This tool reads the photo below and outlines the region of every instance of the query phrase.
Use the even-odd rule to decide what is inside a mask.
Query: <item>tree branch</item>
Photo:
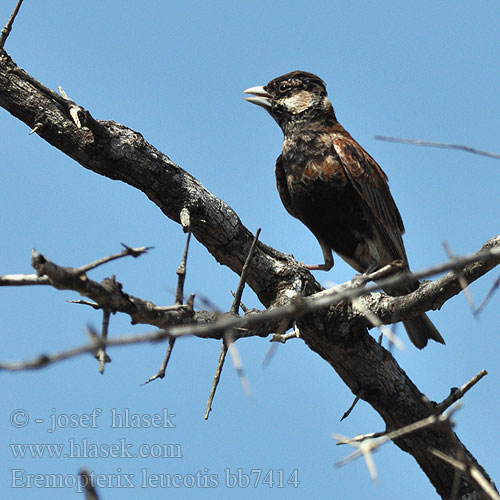
[[[237,316],[231,311],[223,315],[208,311],[193,311],[190,304],[175,304],[171,306],[158,306],[147,300],[138,298],[124,292],[121,285],[114,277],[105,279],[99,283],[88,278],[81,270],[93,266],[87,265],[74,268],[55,264],[34,249],[32,263],[40,276],[35,276],[44,284],[49,284],[58,289],[72,290],[91,299],[93,307],[128,314],[134,324],[149,324],[166,330],[170,336],[194,335],[203,338],[223,339],[226,330],[237,329],[235,338],[254,336],[264,337],[271,333],[279,333],[282,323],[289,324],[290,320],[299,318],[347,300],[359,299],[363,307],[352,306],[341,312],[339,317],[347,323],[355,322],[357,326],[373,327],[373,323],[366,313],[367,309],[383,323],[388,324],[407,319],[444,303],[443,294],[449,299],[461,291],[460,280],[453,271],[434,281],[423,283],[418,290],[403,297],[392,297],[377,292],[380,288],[406,280],[407,272],[378,280],[378,276],[385,276],[385,268],[363,278],[377,279],[377,283],[363,287],[358,284],[359,278],[307,297],[291,295],[287,304],[262,311],[252,310],[246,312],[244,316]],[[413,273],[419,277],[428,277],[448,269],[456,269],[460,265],[464,266],[459,274],[466,275],[469,283],[479,278],[500,262],[500,235],[485,242],[480,251],[464,257],[456,257],[444,263]],[[110,259],[105,257],[96,262],[103,262]],[[329,313],[335,316],[337,310],[333,309]],[[33,275],[6,275],[20,277]],[[5,277],[0,276],[0,284]]]
[[[47,88],[16,66],[3,50],[0,54],[0,105],[37,132],[39,136],[88,169],[115,180],[120,180],[142,191],[170,218],[179,223],[182,208],[189,209],[193,236],[221,263],[240,274],[252,241],[252,235],[232,209],[205,189],[201,183],[144,140],[141,134],[112,121],[97,121],[82,107],[78,106],[79,129],[74,120],[74,103]],[[368,402],[383,417],[388,430],[398,429],[428,417],[433,413],[419,391],[391,355],[366,332],[370,322],[343,300],[376,290],[384,282],[398,277],[385,278],[361,290],[353,288],[324,292],[312,300],[308,296],[321,292],[321,287],[307,270],[292,258],[258,242],[246,280],[268,310],[259,314],[246,314],[242,319],[225,316],[215,324],[200,324],[207,311],[194,313],[190,326],[182,325],[186,318],[183,308],[168,311],[168,331],[148,335],[151,341],[196,331],[197,336],[219,336],[230,327],[246,328],[285,316],[296,320],[301,337],[308,346],[331,365],[354,394]],[[396,445],[413,456],[443,498],[450,498],[456,469],[429,450],[429,443],[444,456],[456,456],[458,443],[460,453],[494,486],[486,473],[453,433],[435,426],[393,439]],[[166,312],[149,303],[125,294],[114,278],[98,283],[71,271],[63,272],[39,255],[35,260],[37,273],[48,277],[53,286],[72,288],[112,311],[119,310],[130,315],[134,321],[151,324],[151,310],[156,314],[153,323],[164,324]],[[368,298],[368,306],[384,323],[411,317],[420,311],[439,307],[450,297],[460,292],[460,284],[454,271],[405,297],[389,298],[381,294]],[[489,241],[492,249],[467,263],[455,259],[440,269],[459,269],[469,283],[499,263],[498,238]],[[476,498],[481,494],[474,483],[463,480],[459,490],[461,499]],[[94,353],[104,342],[92,340],[93,345],[80,350]],[[115,339],[107,339],[106,346],[112,346]],[[238,336],[246,336],[244,331],[238,330]],[[377,308],[378,301],[383,301],[383,307]],[[135,336],[128,343],[139,341]],[[325,307],[337,303],[336,308]]]
[[[218,262],[240,274],[254,236],[241,222],[238,216],[229,206],[206,190],[200,182],[147,142],[140,133],[115,122],[95,120],[88,111],[82,108],[82,128],[77,127],[70,115],[68,101],[44,86],[15,65],[9,56],[4,52],[0,54],[0,105],[32,129],[38,124],[37,134],[86,168],[114,180],[120,180],[144,192],[162,211],[169,218],[179,223],[181,210],[189,208],[193,236],[211,253]],[[278,299],[280,293],[291,287],[299,291],[306,287],[307,295],[321,289],[310,273],[291,257],[277,251],[259,242],[254,253],[254,264],[248,274],[247,281],[266,307]]]

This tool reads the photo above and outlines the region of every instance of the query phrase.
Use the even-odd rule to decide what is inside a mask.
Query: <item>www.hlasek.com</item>
[[[80,439],[69,438],[67,441],[59,443],[13,443],[9,444],[12,457],[18,459],[28,458],[35,459],[39,459],[48,458],[52,459],[65,458],[102,458],[183,458],[182,447],[179,443],[142,443],[139,445],[127,442],[124,437],[113,443],[94,443],[86,438]]]
[[[161,473],[153,473],[144,468],[140,470],[140,474],[124,473],[121,468],[117,468],[116,473],[108,474],[98,474],[90,472],[86,478],[73,474],[55,474],[27,473],[25,469],[10,469],[11,477],[10,488],[66,488],[75,489],[80,492],[85,490],[86,481],[90,481],[94,487],[103,489],[110,488],[210,488],[224,487],[229,488],[256,488],[260,487],[277,488],[293,487],[298,488],[299,484],[298,469],[287,473],[284,469],[261,469],[257,468],[244,471],[242,468],[233,469],[227,468],[221,473],[212,473],[206,468],[191,474]]]

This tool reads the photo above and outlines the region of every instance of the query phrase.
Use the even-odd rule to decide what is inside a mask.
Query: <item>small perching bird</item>
[[[332,250],[359,272],[367,274],[395,261],[401,261],[404,270],[409,268],[402,237],[404,230],[402,219],[390,192],[386,175],[375,161],[350,135],[338,122],[323,81],[313,74],[301,71],[295,71],[274,79],[264,86],[251,87],[243,92],[252,96],[245,99],[266,109],[285,133],[282,151],[276,162],[275,171],[278,191],[282,202],[288,212],[306,225],[317,238],[323,252],[324,264],[306,266],[313,270],[329,270],[333,265]],[[426,346],[429,338],[444,345],[444,340],[426,315],[422,314],[403,322],[411,341],[420,349]],[[401,296],[416,290],[420,283],[414,278],[410,278],[403,283],[383,289],[391,296]]]

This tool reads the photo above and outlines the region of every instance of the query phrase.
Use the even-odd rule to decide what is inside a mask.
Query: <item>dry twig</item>
[[[473,300],[472,295],[468,287],[468,284],[462,273],[457,272],[457,276],[461,287],[467,302],[471,311],[474,312],[475,309]],[[448,243],[445,240],[442,245],[449,260],[452,260],[455,256],[452,251]]]
[[[0,50],[3,50],[6,40],[10,33],[12,28],[12,26],[22,4],[23,0],[18,0],[18,1],[9,19],[4,27],[0,33]]]
[[[175,297],[175,306],[182,306],[184,299],[184,286],[186,274],[188,253],[191,236],[190,214],[188,208],[183,208],[181,211],[180,217],[183,229],[187,232],[185,247],[181,261],[176,271],[177,277],[178,275]],[[141,385],[147,384],[157,379],[163,379],[165,375],[167,366],[169,361],[175,344],[176,338],[174,337],[169,337],[169,344],[163,361],[157,373],[153,375]],[[194,295],[190,299],[191,307],[194,300]]]
[[[212,409],[212,404],[217,387],[219,383],[222,370],[228,350],[232,357],[233,363],[246,394],[250,396],[250,391],[248,382],[244,373],[241,361],[235,346],[233,345],[234,341],[228,333],[223,338],[221,349],[209,396],[207,401],[206,410],[203,419],[207,420]],[[237,316],[240,306],[249,266],[262,228],[258,228],[255,235],[249,250],[241,273],[239,282],[234,297],[230,312]]]
[[[99,500],[99,497],[95,488],[92,480],[92,476],[86,469],[82,469],[79,473],[82,482],[85,490],[85,500]]]
[[[477,317],[481,313],[485,306],[494,294],[496,290],[500,287],[500,276],[497,277],[497,278],[483,300],[475,310],[473,314]]]
[[[364,436],[363,439],[353,440],[337,434],[332,434],[332,437],[338,441],[337,444],[348,444],[356,448],[357,450],[335,464],[337,466],[345,465],[363,455],[372,480],[377,481],[377,474],[373,460],[372,453],[385,443],[402,437],[408,434],[436,425],[440,425],[444,422],[448,422],[452,416],[460,407],[459,403],[445,415],[433,415],[399,429],[374,437],[370,437]],[[377,436],[373,434],[370,436]]]
[[[473,377],[459,389],[455,388],[450,390],[450,395],[434,407],[429,403],[429,409],[433,411],[433,413],[437,415],[441,414],[452,405],[460,399],[487,374],[487,370],[482,370]],[[347,438],[338,440],[337,445],[350,444],[357,442],[361,442],[367,439],[372,439],[382,437],[389,434],[385,431],[381,432],[369,433],[367,434],[354,436],[353,438]]]
[[[496,153],[489,152],[477,149],[469,146],[463,145],[444,143],[435,142],[431,141],[426,141],[391,137],[383,136],[375,136],[375,140],[398,143],[409,144],[426,147],[433,147],[438,148],[460,150],[479,155],[495,159],[500,159],[500,154]]]
[[[477,374],[473,377],[467,382],[459,388],[452,388],[450,391],[450,395],[437,405],[436,410],[439,414],[443,412],[453,404],[460,399],[476,384],[485,376],[489,373],[483,369]]]

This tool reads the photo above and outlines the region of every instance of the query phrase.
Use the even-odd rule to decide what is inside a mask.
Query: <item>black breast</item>
[[[285,140],[281,162],[285,181],[289,197],[287,209],[310,229],[312,233],[338,253],[353,258],[358,245],[365,245],[365,238],[371,238],[373,232],[365,206],[349,180],[338,158],[325,138],[320,135],[302,135],[298,141]]]

